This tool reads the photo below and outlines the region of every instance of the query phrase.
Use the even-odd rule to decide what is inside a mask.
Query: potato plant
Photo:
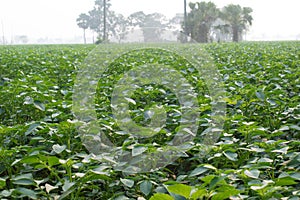
[[[121,74],[135,65],[142,64],[144,59],[148,59],[152,62],[171,65],[190,81],[199,94],[198,100],[200,113],[197,137],[192,141],[193,146],[180,158],[161,169],[151,172],[137,174],[121,172],[112,167],[110,158],[92,154],[83,145],[72,110],[72,99],[74,83],[79,67],[95,46],[89,45],[0,46],[0,199],[114,199],[118,200],[143,199],[157,200],[212,199],[269,199],[296,200],[300,198],[300,62],[300,42],[247,42],[238,44],[228,43],[199,45],[193,46],[194,50],[204,48],[212,57],[221,75],[226,94],[223,100],[226,104],[226,115],[221,138],[205,152],[201,143],[201,134],[209,122],[210,108],[209,92],[202,79],[197,79],[192,64],[179,56],[149,50],[132,52],[122,56],[109,65],[109,69],[101,78],[98,83],[95,107],[103,131],[112,142],[124,149],[133,149],[136,154],[154,150],[172,138],[180,121],[180,108],[178,100],[172,91],[161,85],[147,85],[144,90],[138,89],[128,101],[132,119],[137,123],[144,126],[149,125],[149,116],[144,112],[155,103],[159,102],[167,111],[167,125],[156,137],[137,140],[122,132],[113,119],[110,101],[113,85],[121,78]]]

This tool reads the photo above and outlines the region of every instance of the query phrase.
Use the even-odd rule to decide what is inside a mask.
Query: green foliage
[[[252,25],[252,22],[253,18],[251,15],[252,11],[253,12],[252,8],[248,7],[242,7],[239,5],[230,4],[226,6],[223,9],[221,16],[222,18],[230,27],[233,35],[232,38],[233,41],[236,42],[240,41],[242,36],[243,31],[246,31],[248,26],[246,25]]]
[[[153,200],[172,199],[294,199],[300,199],[300,158],[299,89],[300,65],[299,42],[279,42],[253,43],[199,45],[199,48],[205,48],[213,57],[222,76],[227,93],[225,100],[227,105],[227,114],[222,135],[218,142],[204,152],[200,138],[196,139],[192,148],[182,157],[162,169],[151,173],[135,174],[122,173],[113,169],[108,163],[111,158],[90,154],[83,145],[74,124],[74,117],[71,111],[73,86],[77,68],[94,46],[69,45],[61,46],[13,46],[0,48],[0,182],[0,199],[149,199]],[[110,102],[105,100],[108,96],[99,95],[110,91],[111,84],[116,83],[119,74],[129,68],[131,64],[146,58],[153,59],[155,52],[145,51],[142,56],[135,52],[122,56],[112,64],[106,80],[103,76],[99,83],[97,101],[103,103],[96,107],[99,118],[103,117],[103,129],[115,143],[132,150],[132,154],[139,155],[146,151],[155,150],[155,145],[147,145],[151,139],[135,143],[128,139],[128,135],[123,135],[114,124],[106,124],[107,120],[102,115],[110,112]],[[178,100],[167,88],[150,85],[145,91],[139,90],[129,99],[132,116],[137,123],[147,125],[147,115],[142,115],[142,109],[157,101],[175,106],[165,107],[169,114],[168,118],[178,119]],[[201,80],[193,81],[193,70],[189,71],[179,63],[189,64],[179,57],[160,60],[175,66],[183,74],[205,94],[207,91]],[[204,96],[199,97],[201,113],[199,133],[206,125],[210,110],[209,101]],[[162,144],[171,139],[162,133],[154,141]],[[177,121],[167,120],[170,130],[175,131]]]
[[[191,10],[188,14],[186,23],[187,27],[186,29],[187,33],[186,34],[190,35],[193,39],[197,41],[197,42],[206,43],[209,41],[209,36],[213,27],[213,23],[218,19],[220,15],[220,11],[217,7],[213,2],[205,2],[201,1],[203,2],[192,3],[188,4]]]

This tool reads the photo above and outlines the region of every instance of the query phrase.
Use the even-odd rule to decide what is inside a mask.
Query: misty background
[[[24,1],[20,0],[0,0],[0,42],[4,40],[5,44],[36,43],[54,43],[82,43],[82,29],[79,28],[76,21],[80,13],[85,13],[92,9],[94,5],[94,0],[28,0]],[[245,7],[251,7],[253,10],[253,23],[246,35],[245,40],[255,41],[292,40],[300,40],[300,28],[298,20],[300,19],[300,0],[278,0],[274,1],[266,0],[212,0],[220,8],[230,4],[238,4]],[[126,17],[135,12],[142,11],[147,14],[155,12],[161,13],[170,19],[177,14],[183,14],[183,0],[111,0],[111,10],[124,15]],[[92,33],[87,30],[87,42],[92,44]],[[201,2],[199,1],[187,1],[190,2]]]

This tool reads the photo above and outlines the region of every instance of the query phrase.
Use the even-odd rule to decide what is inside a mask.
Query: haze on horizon
[[[14,43],[15,36],[26,35],[29,39],[29,43],[37,43],[42,40],[46,40],[50,43],[82,43],[82,30],[76,25],[76,20],[80,13],[85,13],[92,9],[94,4],[94,0],[28,0],[24,1],[20,0],[0,0],[0,35],[2,40],[3,34],[7,43]],[[298,10],[300,7],[300,0],[279,0],[275,1],[265,0],[211,0],[220,8],[231,3],[253,8],[253,24],[247,34],[246,40],[300,40],[300,28],[298,20],[300,19],[300,13]],[[183,13],[183,0],[115,0],[111,0],[112,8],[115,12],[120,13],[126,16],[137,11],[143,11],[148,14],[149,13],[158,12],[163,14],[170,18],[174,17],[178,13]],[[192,0],[187,2],[200,2]]]

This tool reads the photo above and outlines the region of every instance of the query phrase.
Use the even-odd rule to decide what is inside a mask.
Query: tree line
[[[161,41],[161,37],[165,30],[172,30],[173,33],[178,35],[177,39],[183,42],[191,41],[192,40],[203,43],[215,41],[232,41],[237,42],[243,40],[243,34],[246,33],[253,20],[252,14],[253,10],[249,7],[241,7],[240,5],[230,4],[220,9],[212,2],[202,2],[190,3],[188,4],[189,12],[187,12],[185,7],[185,14],[178,14],[174,17],[170,19],[160,13],[155,13],[145,14],[142,10],[131,14],[127,17],[112,10],[110,0],[95,0],[93,9],[86,13],[81,13],[77,19],[77,25],[83,29],[83,33],[84,43],[86,43],[86,30],[92,31],[93,35],[93,42],[96,43],[109,42],[112,38],[120,42],[124,41],[130,32],[135,29],[140,29],[143,35],[144,42],[156,42]],[[184,4],[186,7],[186,0],[185,0]],[[96,34],[96,40],[94,37]]]

